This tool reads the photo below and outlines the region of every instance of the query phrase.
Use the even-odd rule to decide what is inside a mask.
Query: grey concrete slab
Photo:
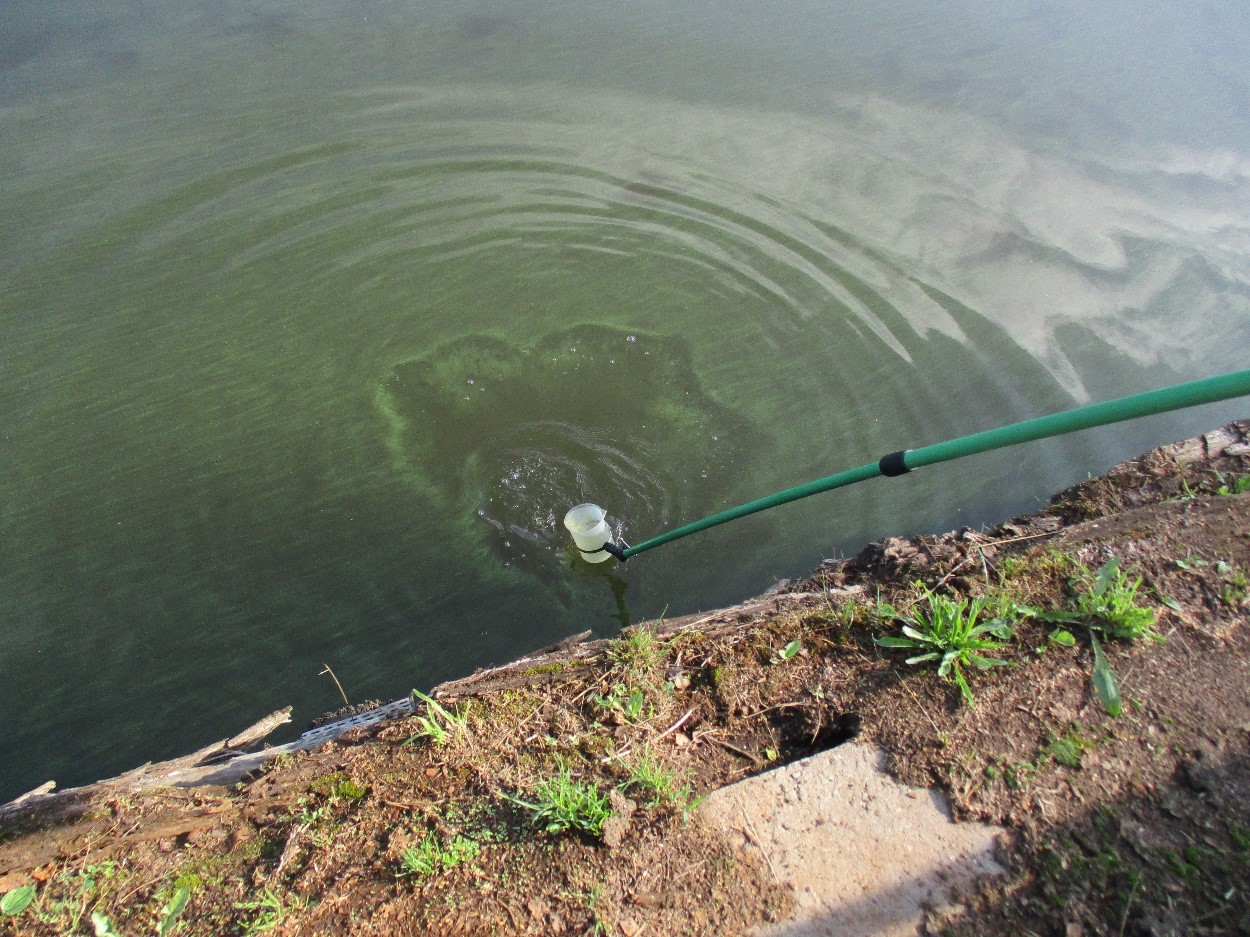
[[[924,932],[927,909],[943,907],[982,876],[1004,872],[993,856],[999,828],[975,823],[953,823],[945,798],[937,791],[911,788],[894,781],[884,772],[885,752],[873,744],[850,743],[721,789],[708,797],[700,808],[704,821],[719,827],[748,848],[758,849],[775,877],[796,889],[797,907],[789,919],[757,930],[758,937],[859,937],[910,937]]]

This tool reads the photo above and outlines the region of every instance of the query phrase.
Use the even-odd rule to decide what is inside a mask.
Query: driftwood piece
[[[478,671],[467,677],[443,683],[433,689],[430,695],[440,699],[479,696],[516,688],[538,686],[572,679],[580,673],[579,665],[593,663],[608,647],[613,640],[578,641],[591,633],[584,633],[533,653],[511,663]],[[736,606],[669,619],[645,622],[633,627],[650,629],[658,636],[666,637],[685,631],[699,631],[712,636],[745,629],[776,613],[804,606],[814,600],[862,591],[854,586],[850,589],[832,589],[828,592],[778,593],[754,599]]]
[[[1237,421],[1203,435],[1162,447],[1159,451],[1179,463],[1191,464],[1216,459],[1222,456],[1243,456],[1250,455],[1250,421]]]
[[[240,755],[244,749],[259,742],[282,725],[291,722],[292,707],[288,706],[270,714],[229,739],[216,742],[189,755],[154,764],[150,763],[114,778],[99,783],[108,786],[135,790],[147,787],[162,786],[165,779],[178,777],[183,771],[220,763]]]
[[[137,792],[158,787],[229,783],[240,779],[263,762],[273,750],[246,755],[241,750],[259,742],[279,727],[291,721],[292,707],[288,706],[271,714],[229,739],[216,742],[188,755],[162,762],[146,764],[117,776],[78,788],[71,788],[54,792],[55,782],[51,781],[5,805],[0,805],[0,818],[32,810],[80,801],[92,792],[118,791]],[[232,770],[223,773],[224,763],[231,765]]]
[[[35,799],[50,794],[56,786],[55,780],[49,780],[40,785],[36,788],[14,799],[8,806],[15,806],[30,802]]]
[[[292,706],[287,706],[267,716],[248,728],[229,739],[224,743],[225,749],[236,750],[241,750],[259,742],[270,735],[281,726],[291,722]]]

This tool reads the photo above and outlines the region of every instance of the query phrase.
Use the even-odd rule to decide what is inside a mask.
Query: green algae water
[[[1231,402],[929,468],[885,487],[861,486],[742,520],[618,565],[576,562],[559,521],[571,504],[596,500],[630,541],[881,455],[1098,400],[1243,367],[1250,356],[1250,134],[1246,116],[1249,14],[1239,5],[918,4],[848,10],[803,3],[593,4],[260,3],[38,4],[8,0],[0,15],[0,799],[55,778],[63,787],[192,749],[291,702],[302,720],[337,705],[328,662],[353,699],[392,698],[588,628],[608,636],[628,622],[733,602],[880,536],[985,522],[1038,506],[1054,491],[1133,453],[1246,414]]]

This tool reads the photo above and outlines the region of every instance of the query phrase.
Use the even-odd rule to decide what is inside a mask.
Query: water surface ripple
[[[1196,151],[1134,152],[1096,163],[1031,151],[985,121],[856,93],[816,116],[535,82],[386,84],[264,96],[234,113],[172,108],[87,133],[15,105],[0,114],[13,185],[4,195],[6,266],[1,275],[0,619],[6,621],[3,796],[47,779],[69,784],[226,735],[268,709],[295,702],[305,715],[334,705],[334,690],[316,677],[328,661],[353,697],[394,696],[588,627],[611,634],[623,621],[733,601],[880,535],[978,522],[1026,507],[1094,467],[1232,414],[1216,410],[1152,423],[1148,432],[1120,428],[843,493],[744,520],[615,569],[573,564],[558,522],[571,503],[602,502],[630,540],[884,454],[1072,405],[1237,366],[1250,348],[1248,163]]]

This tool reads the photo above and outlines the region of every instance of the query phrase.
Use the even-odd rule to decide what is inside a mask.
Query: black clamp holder
[[[622,562],[627,562],[630,557],[624,556],[624,550],[630,547],[622,538],[620,547],[611,541],[605,542],[601,547],[590,550],[579,548],[580,552],[587,554],[591,554],[599,552],[606,552],[613,556]]]

